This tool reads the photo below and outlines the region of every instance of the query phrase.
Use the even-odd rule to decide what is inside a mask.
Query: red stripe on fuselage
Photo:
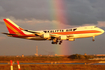
[[[85,31],[76,31],[66,32],[62,32],[50,33],[53,34],[58,34],[63,35],[76,34],[80,34],[93,33],[101,33],[101,31],[93,30],[89,30]]]
[[[25,35],[22,31],[12,24],[8,21],[9,20],[4,19],[5,22],[11,26],[20,33],[20,34]],[[9,31],[10,31],[10,30],[9,29]]]

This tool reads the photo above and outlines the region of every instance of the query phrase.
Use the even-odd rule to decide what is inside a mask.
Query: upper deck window
[[[59,30],[56,31],[59,32]]]
[[[69,31],[72,31],[72,29],[69,29]]]
[[[68,29],[65,31],[68,32]]]
[[[52,31],[49,32],[52,33]]]

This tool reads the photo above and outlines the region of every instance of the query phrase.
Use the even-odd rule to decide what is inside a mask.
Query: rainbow
[[[54,28],[58,29],[62,29],[66,27],[64,26],[66,23],[67,25],[65,18],[66,20],[66,17],[64,11],[65,7],[64,2],[64,0],[52,0],[48,1],[50,2],[50,7],[52,8],[51,15],[51,19],[54,19],[59,22],[55,24],[56,23],[53,24]],[[62,41],[64,42],[60,45],[58,45],[54,48],[55,54],[62,55],[69,55],[70,53],[70,47],[67,42]],[[69,43],[70,43],[70,42],[69,41]],[[63,25],[62,25],[62,24],[63,24]]]

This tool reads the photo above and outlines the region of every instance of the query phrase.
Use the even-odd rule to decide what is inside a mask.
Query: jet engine
[[[67,39],[70,41],[75,41],[75,39],[73,38],[71,39]]]
[[[46,33],[41,36],[44,38],[50,38],[51,37],[49,33]]]
[[[66,35],[62,35],[61,37],[60,35],[60,40],[67,40],[68,39]]]

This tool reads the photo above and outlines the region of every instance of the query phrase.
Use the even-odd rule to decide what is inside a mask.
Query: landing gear
[[[53,39],[52,44],[57,44],[58,43],[58,39],[54,38],[56,39]],[[63,40],[59,41],[59,45],[61,45],[62,41]]]
[[[57,44],[58,42],[59,41],[53,42],[52,40],[52,44]]]
[[[58,43],[58,39],[54,38],[52,42],[52,44],[57,44]]]
[[[53,42],[58,42],[58,40],[59,39],[55,38],[54,37]]]
[[[59,43],[60,46],[62,42],[62,39]]]
[[[52,42],[52,44],[55,44],[55,42]]]
[[[91,41],[96,41],[94,39]]]
[[[92,41],[95,41],[95,37],[94,35]]]

